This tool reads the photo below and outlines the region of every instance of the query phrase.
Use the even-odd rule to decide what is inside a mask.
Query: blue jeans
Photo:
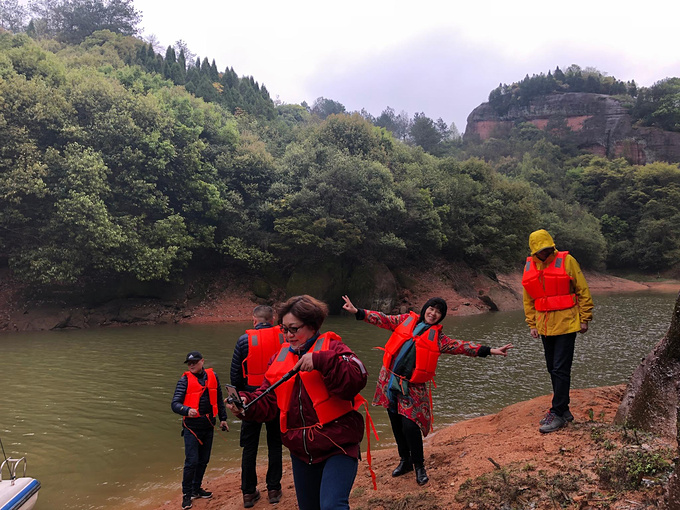
[[[331,457],[322,462],[314,464],[308,464],[291,454],[294,482],[299,510],[349,510],[349,496],[358,470],[358,459],[343,454],[339,454]]]
[[[243,420],[241,424],[240,445],[243,449],[241,468],[241,489],[243,494],[251,494],[255,492],[257,484],[256,462],[262,423]],[[280,490],[282,474],[282,443],[278,416],[273,420],[264,423],[266,430],[268,453],[268,467],[266,475],[266,484],[267,490]]]
[[[551,378],[553,393],[551,412],[561,417],[569,409],[570,397],[570,378],[575,346],[576,332],[562,335],[548,336],[542,336],[547,369]]]
[[[193,430],[196,436],[189,430],[185,428],[183,431],[185,450],[185,460],[183,473],[182,488],[183,494],[190,495],[197,491],[201,488],[202,480],[208,464],[210,457],[213,440],[214,428],[202,428]],[[204,444],[199,444],[199,438],[202,443]]]

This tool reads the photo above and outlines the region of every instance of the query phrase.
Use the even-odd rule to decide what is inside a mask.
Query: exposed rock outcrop
[[[582,93],[555,93],[544,96],[537,96],[525,107],[512,106],[505,115],[499,115],[489,103],[483,103],[472,111],[468,118],[464,137],[466,141],[481,141],[494,137],[504,137],[514,125],[520,122],[529,122],[542,129],[548,129],[556,123],[565,123],[579,147],[590,152],[611,158],[624,157],[634,164],[644,164],[656,161],[680,162],[680,133],[665,131],[657,128],[635,126],[627,107],[614,97],[600,94]]]

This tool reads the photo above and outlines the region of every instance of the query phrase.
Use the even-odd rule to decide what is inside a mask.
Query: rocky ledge
[[[467,141],[483,141],[492,137],[504,137],[514,125],[520,122],[529,122],[542,129],[550,129],[554,127],[568,128],[568,134],[574,137],[579,147],[590,152],[611,158],[624,157],[634,164],[644,164],[656,161],[680,162],[680,133],[666,131],[651,127],[634,126],[628,107],[615,97],[600,94],[582,93],[553,93],[548,95],[536,97],[527,106],[512,106],[505,115],[499,115],[489,103],[484,103],[474,109],[468,117],[464,138]]]

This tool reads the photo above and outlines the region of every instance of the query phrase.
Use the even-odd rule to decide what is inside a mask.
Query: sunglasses
[[[294,327],[296,326],[286,326],[282,324],[280,325],[281,329],[284,334],[289,334],[287,333],[295,334],[301,329],[305,327],[305,325],[304,324],[300,326]]]

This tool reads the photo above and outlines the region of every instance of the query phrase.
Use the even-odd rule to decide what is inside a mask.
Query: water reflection
[[[200,326],[167,326],[0,335],[3,365],[0,401],[0,433],[7,455],[27,455],[30,473],[44,484],[36,509],[111,509],[126,504],[145,509],[162,494],[172,498],[179,490],[183,458],[179,417],[171,412],[170,403],[176,382],[185,368],[183,361],[188,350],[200,350],[225,384],[229,381],[229,367],[235,342],[249,323]],[[491,413],[512,403],[551,392],[549,380],[545,369],[540,341],[530,337],[521,312],[508,312],[444,320],[444,331],[451,336],[497,347],[511,341],[516,347],[506,359],[495,357],[476,359],[463,356],[441,356],[434,394],[435,428],[470,417]],[[666,333],[676,296],[668,294],[635,294],[619,296],[595,296],[595,319],[588,334],[578,336],[573,373],[573,388],[619,384],[626,381],[639,362]],[[389,333],[346,317],[331,317],[324,328],[338,332],[367,365],[370,376],[364,396],[371,400],[383,352],[371,348],[384,345]],[[207,479],[238,468],[240,456],[238,443],[239,421],[230,418],[231,433],[217,432]],[[384,448],[393,444],[385,411],[373,407],[372,412]]]

